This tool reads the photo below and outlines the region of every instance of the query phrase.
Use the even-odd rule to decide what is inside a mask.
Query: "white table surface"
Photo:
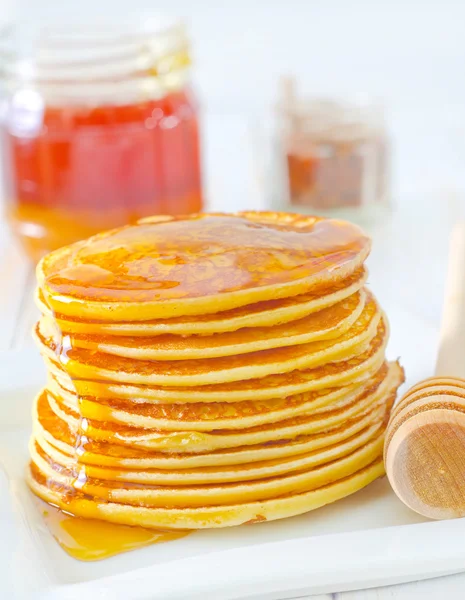
[[[411,196],[399,199],[397,211],[371,228],[374,241],[373,253],[370,259],[370,284],[380,298],[395,295],[396,300],[422,318],[426,327],[438,327],[440,317],[444,271],[447,253],[447,238],[451,225],[462,215],[462,198],[445,191],[436,193],[429,198]],[[262,208],[266,206],[263,181],[257,174],[256,158],[253,152],[255,129],[238,117],[223,117],[209,119],[206,136],[208,144],[205,156],[206,188],[211,205],[221,209]],[[34,284],[34,269],[10,235],[6,224],[0,221],[0,361],[2,351],[18,349],[30,344],[30,331],[37,315],[32,299],[32,291]],[[456,575],[395,586],[311,597],[319,599],[356,600],[389,599],[393,600],[414,599],[429,600],[465,597],[465,573]],[[218,161],[218,150],[225,135],[229,141],[228,160]]]

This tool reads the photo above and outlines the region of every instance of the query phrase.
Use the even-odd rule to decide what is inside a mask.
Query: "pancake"
[[[37,267],[37,276],[46,304],[54,311],[67,316],[115,322],[124,321],[144,321],[152,319],[215,313],[263,301],[280,299],[305,293],[317,284],[330,284],[348,277],[362,265],[370,250],[370,241],[357,226],[341,221],[294,214],[263,212],[243,212],[229,215],[217,214],[176,217],[157,217],[141,220],[138,224],[99,234],[89,239],[55,251],[42,259]]]
[[[168,334],[151,337],[130,337],[79,335],[74,335],[69,338],[69,343],[72,348],[81,348],[126,358],[156,360],[180,360],[230,356],[336,338],[348,331],[360,317],[365,305],[366,293],[362,290],[339,303],[298,320],[273,327],[253,327],[230,333],[195,336],[183,336]],[[47,328],[47,318],[43,318],[45,331]]]
[[[208,452],[190,453],[183,452],[177,453],[141,447],[130,447],[115,443],[83,439],[70,429],[67,423],[61,420],[48,408],[48,414],[41,413],[41,418],[34,421],[34,439],[53,459],[55,450],[61,452],[76,461],[76,448],[80,447],[79,466],[91,465],[115,468],[125,468],[133,470],[160,469],[168,471],[227,465],[242,465],[262,461],[280,459],[314,451],[340,444],[370,427],[382,424],[386,418],[386,407],[389,411],[394,398],[394,394],[392,398],[387,398],[385,408],[377,406],[372,410],[348,420],[342,425],[317,434],[299,435],[293,438],[258,444]]]
[[[299,472],[257,480],[219,485],[215,484],[205,484],[199,487],[183,486],[176,487],[127,484],[111,481],[96,479],[87,476],[84,482],[79,482],[79,488],[84,494],[110,502],[114,501],[125,504],[142,505],[146,507],[197,507],[255,501],[278,497],[287,494],[308,491],[349,475],[366,466],[378,457],[382,451],[385,433],[381,431],[365,444],[348,455],[325,464]],[[47,478],[69,488],[73,488],[76,478],[70,470],[58,467],[54,469],[52,465],[38,455],[34,463]]]
[[[362,395],[375,392],[379,386],[388,386],[392,380],[398,386],[402,376],[402,370],[396,362],[389,365],[383,365],[373,377],[356,385],[329,389],[268,401],[247,401],[239,403],[215,403],[211,405],[203,403],[185,405],[179,404],[170,404],[166,405],[81,397],[64,390],[54,381],[49,383],[44,391],[49,402],[57,406],[58,410],[65,410],[75,418],[81,417],[87,419],[88,424],[93,421],[115,424],[120,432],[124,430],[119,425],[138,428],[177,431],[208,431],[220,429],[241,429],[279,422],[305,414],[318,415],[328,410],[338,409],[349,406]]]
[[[35,296],[36,303],[41,313],[54,319],[60,331],[64,334],[80,334],[130,336],[152,336],[166,334],[189,335],[207,335],[217,333],[228,332],[250,327],[267,327],[284,324],[301,318],[343,301],[360,290],[367,281],[367,268],[361,267],[348,277],[330,284],[316,286],[306,293],[281,299],[265,301],[217,313],[187,317],[177,317],[149,321],[116,323],[100,321],[84,320],[77,317],[69,317],[52,311],[46,304],[42,291],[39,287]]]
[[[81,454],[91,447],[90,440],[101,440],[115,444],[122,444],[129,449],[128,456],[132,456],[130,447],[152,449],[176,452],[212,452],[212,450],[267,443],[279,440],[286,440],[336,428],[351,419],[375,411],[387,401],[390,401],[393,394],[403,379],[402,370],[394,363],[385,375],[385,377],[341,402],[320,412],[296,416],[274,423],[244,428],[238,430],[210,429],[215,426],[211,424],[203,427],[210,427],[205,431],[183,431],[181,427],[176,431],[150,430],[112,424],[106,421],[102,423],[85,419],[85,426],[81,422],[78,415],[57,402],[52,396],[44,392],[38,396],[35,421],[44,429],[51,432],[63,430],[63,421],[68,434],[60,438],[72,448],[82,444]],[[124,455],[124,450],[118,449],[117,454]],[[78,438],[85,435],[86,443]],[[378,412],[383,413],[384,409],[380,408]]]
[[[371,463],[348,476],[316,489],[302,493],[290,494],[280,498],[233,505],[172,508],[150,508],[90,499],[83,494],[76,494],[59,483],[46,479],[32,463],[27,475],[29,486],[37,496],[71,514],[82,517],[105,520],[115,523],[152,528],[177,529],[197,529],[225,527],[279,519],[296,515],[313,510],[358,491],[379,477],[385,474],[383,461],[381,456]]]
[[[47,368],[65,389],[76,392],[80,396],[108,397],[132,399],[138,401],[167,403],[214,402],[233,402],[245,400],[266,400],[332,387],[353,384],[371,377],[383,364],[388,335],[387,323],[384,316],[378,327],[377,333],[371,342],[367,350],[356,357],[346,361],[327,364],[318,368],[293,371],[261,378],[223,384],[196,386],[189,387],[187,394],[185,388],[173,387],[124,385],[117,383],[85,379],[71,379],[62,366],[44,354],[44,358]]]
[[[140,427],[150,427],[177,430],[181,422],[186,429],[201,429],[210,422],[216,427],[224,428],[235,427],[239,421],[244,426],[257,425],[276,421],[308,412],[315,412],[328,404],[350,397],[354,392],[358,393],[360,383],[299,394],[292,396],[263,401],[255,400],[232,403],[211,403],[161,404],[149,402],[79,396],[74,392],[64,389],[55,378],[48,376],[47,391],[62,401],[64,405],[87,419],[120,423]]]
[[[73,458],[71,454],[66,454],[55,448],[42,438],[31,439],[30,452],[32,458],[36,464],[40,464],[41,458],[52,464],[66,468],[71,472],[72,477],[77,478],[80,472],[84,469],[86,477],[132,483],[159,485],[172,485],[181,486],[195,484],[236,482],[254,479],[259,479],[314,467],[331,461],[348,454],[366,443],[383,428],[383,421],[379,420],[372,425],[363,429],[357,434],[344,440],[338,444],[330,445],[319,450],[304,453],[279,459],[257,461],[247,464],[233,464],[229,466],[216,466],[176,470],[164,470],[155,468],[146,470],[129,470],[122,467],[103,467],[92,464],[80,464],[71,471],[69,466],[73,464]]]
[[[360,317],[350,330],[338,338],[305,344],[261,351],[243,355],[204,359],[173,361],[134,360],[79,348],[62,349],[69,343],[67,339],[62,340],[51,331],[40,329],[45,324],[40,320],[35,331],[35,338],[42,353],[52,359],[58,355],[61,362],[65,363],[67,372],[71,377],[79,379],[84,378],[97,379],[149,385],[178,386],[190,386],[247,380],[268,375],[315,367],[332,362],[349,360],[366,351],[377,333],[381,315],[374,299],[370,297]]]
[[[176,452],[183,451],[187,446],[191,452],[207,452],[215,449],[270,442],[279,439],[291,439],[296,436],[323,431],[339,425],[349,418],[369,409],[376,396],[372,394],[361,400],[322,415],[318,415],[294,417],[284,421],[277,427],[273,424],[237,430],[217,430],[213,432],[187,431],[165,432],[158,430],[142,430],[135,428],[115,427],[107,423],[103,426],[98,422],[91,422],[87,420],[85,432],[86,438],[131,444],[142,447],[160,449]],[[62,409],[49,396],[49,403],[53,411],[69,424],[74,431],[78,434],[79,419]]]

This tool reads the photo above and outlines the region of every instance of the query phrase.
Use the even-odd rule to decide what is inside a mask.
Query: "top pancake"
[[[316,285],[326,282],[330,284],[346,278],[359,268],[369,253],[370,241],[357,226],[342,221],[282,213],[262,212],[245,212],[230,215],[222,214],[196,215],[188,217],[158,217],[142,220],[138,224],[99,234],[87,240],[58,250],[45,257],[37,266],[37,276],[44,300],[52,310],[66,316],[100,320],[104,322],[136,321],[216,313],[263,301],[285,298],[306,292]]]

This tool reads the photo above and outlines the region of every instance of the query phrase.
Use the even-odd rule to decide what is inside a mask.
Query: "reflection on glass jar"
[[[157,213],[178,214],[197,212],[202,209],[199,144],[198,108],[188,83],[190,62],[188,41],[183,26],[177,23],[166,27],[148,21],[142,26],[117,25],[34,28],[11,28],[4,31],[1,39],[3,50],[3,79],[2,128],[5,159],[5,194],[8,220],[34,260],[48,251],[106,229],[132,222],[139,218]]]

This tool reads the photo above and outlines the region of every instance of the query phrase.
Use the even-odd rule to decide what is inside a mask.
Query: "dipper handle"
[[[451,376],[465,379],[465,223],[458,223],[452,233],[450,241],[449,256],[440,337],[440,344],[436,364],[435,375],[440,377]]]

